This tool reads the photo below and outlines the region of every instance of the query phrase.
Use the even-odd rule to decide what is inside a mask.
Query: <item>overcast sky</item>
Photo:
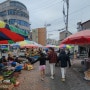
[[[58,39],[59,39],[58,36],[59,38],[59,33],[58,29],[61,29],[65,27],[64,21],[63,18],[63,12],[62,14],[63,8],[63,0],[15,0],[18,1],[22,2],[25,6],[26,4],[26,6],[28,10],[30,15],[30,21],[32,30],[33,28],[44,27],[45,24],[51,24],[51,26],[48,26],[47,29],[47,33],[49,36],[49,38]],[[84,22],[90,19],[90,0],[69,0],[69,24],[68,28],[69,26],[68,30],[72,33],[78,32],[77,31],[77,22]],[[7,1],[5,0],[0,0],[0,2]]]

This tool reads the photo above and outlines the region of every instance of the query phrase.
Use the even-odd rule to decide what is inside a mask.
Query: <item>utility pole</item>
[[[66,38],[68,34],[68,19],[69,7],[69,0],[67,0],[66,4],[67,2],[67,13],[66,24]]]
[[[47,40],[48,38],[47,27],[51,26],[51,24],[49,24],[45,23],[44,25],[46,29],[46,45],[48,43]]]
[[[65,12],[64,3],[63,6],[63,12],[65,25],[66,30],[65,37],[69,36],[68,35],[68,20],[69,8],[69,0],[63,0],[64,2],[65,4],[66,2],[66,15]]]

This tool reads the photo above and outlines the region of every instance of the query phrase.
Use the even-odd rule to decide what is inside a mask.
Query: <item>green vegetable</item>
[[[11,83],[15,84],[16,82],[16,80],[13,76],[10,80]]]

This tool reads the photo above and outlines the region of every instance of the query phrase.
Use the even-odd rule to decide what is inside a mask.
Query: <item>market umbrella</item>
[[[9,30],[5,28],[0,28],[0,40],[13,40],[15,42],[19,41],[23,41],[25,39],[23,37],[16,33]]]
[[[61,44],[60,43],[59,48],[64,48],[71,49],[73,47],[71,45]]]
[[[82,45],[86,45],[90,44],[90,30],[84,30],[79,32],[78,32],[75,34],[69,36],[60,43],[62,44],[69,44]]]
[[[1,21],[0,22],[0,28],[4,28],[6,24],[5,22]]]
[[[23,46],[29,44],[33,44],[33,42],[29,40],[23,40],[25,41],[16,42],[21,46]]]
[[[17,43],[14,43],[9,46],[15,47],[19,47],[21,46]]]
[[[65,44],[61,44],[60,43],[59,48],[66,48],[66,45]]]
[[[21,47],[22,48],[38,48],[38,46],[33,44],[28,44]]]
[[[0,28],[5,28],[9,30],[18,34],[19,34],[25,38],[28,37],[28,33],[23,30],[16,27],[8,24],[2,21],[0,21]]]
[[[51,44],[44,46],[47,48],[52,47],[53,48],[57,46],[55,45],[49,45]]]
[[[0,44],[9,44],[16,43],[14,41],[10,40],[0,40]]]

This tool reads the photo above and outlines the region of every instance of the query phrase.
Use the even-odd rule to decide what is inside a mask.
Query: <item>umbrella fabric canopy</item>
[[[36,46],[41,47],[45,47],[43,45],[39,44]]]
[[[90,30],[84,30],[79,32],[78,32],[75,34],[71,35],[62,41],[61,44],[72,44],[81,45],[85,45],[90,44]]]
[[[0,22],[0,28],[4,28],[6,24],[5,22],[1,21]]]
[[[12,31],[17,33],[18,34],[19,34],[24,37],[27,38],[28,36],[28,34],[23,30],[15,27],[11,25],[6,25],[5,29],[6,28],[7,28]]]
[[[28,43],[24,40],[25,41],[17,42],[20,46],[23,46],[27,44]]]
[[[46,48],[53,47],[53,48],[57,46],[55,45],[47,45],[45,46]]]
[[[20,46],[24,46],[28,44],[33,44],[33,42],[29,40],[25,40],[23,41],[17,42]]]
[[[14,41],[10,40],[0,40],[0,44],[9,44],[16,43]]]
[[[11,25],[9,25],[6,23],[2,21],[0,21],[0,28],[5,28],[11,31],[21,35],[22,36],[26,38],[27,36],[28,38],[28,33],[27,33],[23,30],[18,28]]]
[[[33,44],[28,44],[21,47],[22,48],[38,48],[38,46]]]
[[[28,40],[24,40],[24,41],[17,42],[20,46],[24,46],[28,44],[33,44],[37,46],[42,46],[37,43],[33,41]]]
[[[66,45],[65,44],[61,44],[60,46],[59,44],[59,48],[66,48]]]
[[[25,39],[23,37],[17,34],[16,33],[9,30],[5,28],[0,28],[0,40],[12,40],[16,42],[19,41],[23,41]]]
[[[74,46],[67,45],[65,46],[69,49],[73,47]]]
[[[10,45],[13,47],[19,47],[21,46],[17,43],[15,43]]]
[[[59,45],[59,48],[65,48],[69,49],[73,47],[72,46],[63,44]]]

